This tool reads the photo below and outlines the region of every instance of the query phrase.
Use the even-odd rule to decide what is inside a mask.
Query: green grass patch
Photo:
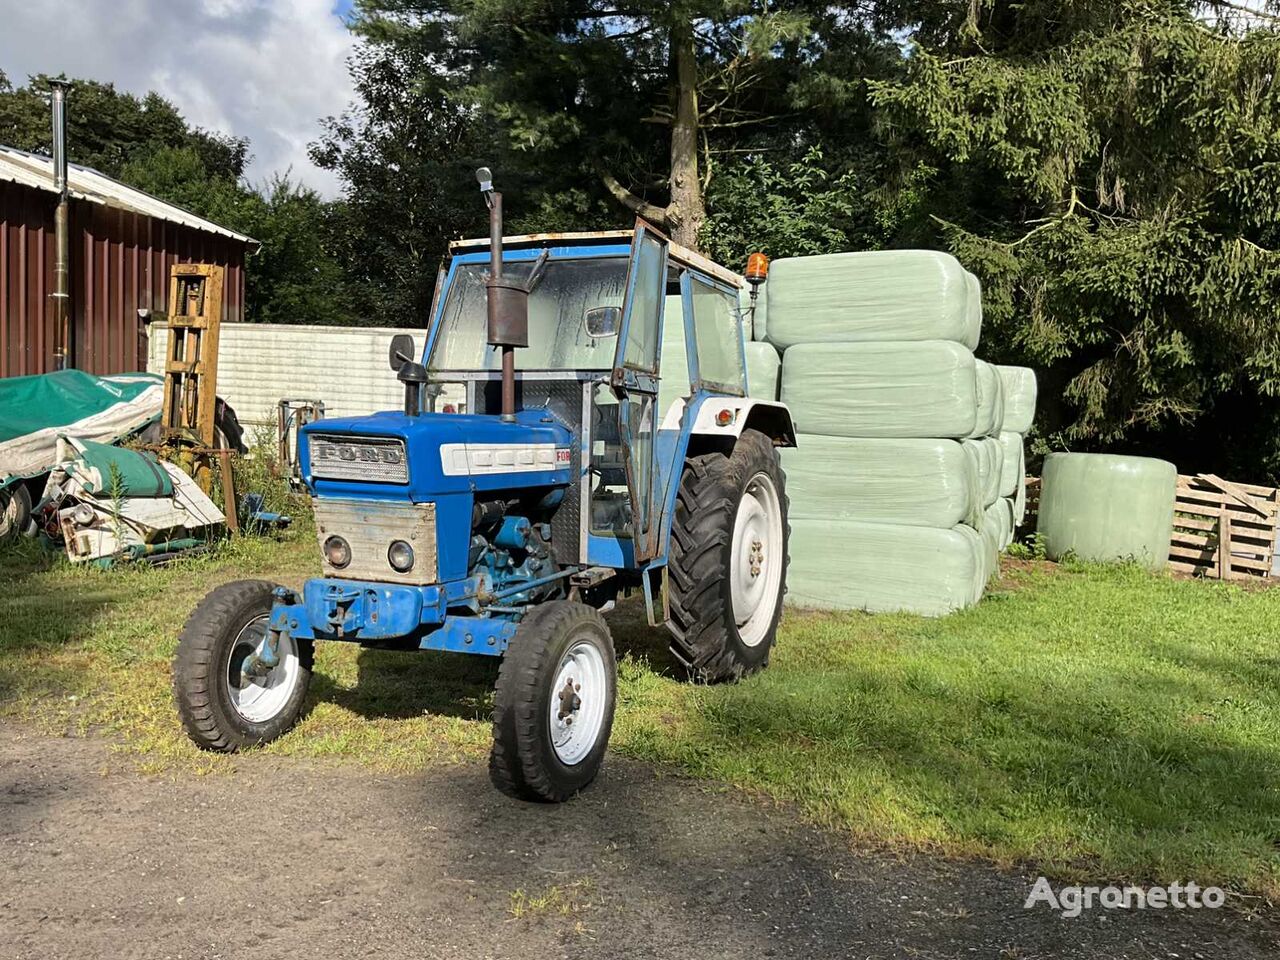
[[[674,680],[662,633],[647,628],[633,603],[610,616],[622,660],[614,750],[797,804],[808,816],[870,842],[1029,863],[1062,877],[1217,883],[1274,896],[1280,892],[1280,646],[1280,591],[1155,577],[1134,568],[1042,565],[1015,568],[978,608],[946,618],[788,613],[771,669],[734,687],[694,687]],[[232,770],[236,759],[198,753],[181,734],[169,693],[169,663],[182,622],[205,591],[232,578],[261,577],[295,585],[316,572],[314,540],[304,529],[277,541],[244,540],[208,556],[163,568],[82,569],[26,548],[0,556],[0,711],[59,729],[108,728],[146,769]],[[268,751],[401,770],[484,757],[495,664],[478,657],[376,653],[344,644],[321,644],[308,712],[297,728]]]

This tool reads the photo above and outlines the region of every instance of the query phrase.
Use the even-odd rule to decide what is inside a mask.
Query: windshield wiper
[[[526,291],[531,295],[543,279],[546,267],[549,257],[549,250],[544,249],[536,261],[526,281],[525,286]]]

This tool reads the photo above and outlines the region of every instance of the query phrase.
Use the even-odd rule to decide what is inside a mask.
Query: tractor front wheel
[[[785,592],[789,529],[785,480],[777,452],[768,436],[749,428],[741,434],[730,456],[714,453],[688,458],[681,476],[671,534],[669,576],[672,651],[693,679],[704,683],[732,681],[766,667],[775,639]]]
[[[173,689],[178,711],[188,737],[200,748],[228,753],[273,741],[291,729],[300,715],[309,684],[315,654],[312,641],[293,638],[286,634],[280,636],[277,665],[263,677],[246,675],[242,667],[266,635],[276,585],[262,581],[238,581],[215,588],[194,610],[181,633],[173,666]]]
[[[588,785],[598,774],[610,736],[616,697],[616,660],[609,629],[598,611],[583,604],[556,600],[534,608],[525,617],[504,656],[496,684],[490,776],[497,789],[519,799],[547,802],[563,802]]]

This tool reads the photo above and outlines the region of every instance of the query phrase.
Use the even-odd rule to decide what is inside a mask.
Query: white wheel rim
[[[279,662],[269,673],[261,677],[245,677],[242,673],[243,663],[258,646],[267,632],[268,617],[263,615],[246,624],[231,647],[224,676],[231,705],[239,716],[250,723],[265,723],[280,715],[290,700],[300,679],[300,662],[294,640],[286,633],[281,634],[278,648]]]
[[[750,478],[740,501],[734,523],[730,573],[732,607],[740,640],[751,648],[759,645],[768,634],[777,608],[782,573],[784,542],[782,516],[776,487],[768,475],[762,472]]]
[[[604,659],[598,647],[590,641],[580,640],[573,644],[561,659],[550,692],[549,715],[552,747],[559,760],[567,766],[573,766],[583,761],[596,745],[603,727],[609,693],[609,684]]]

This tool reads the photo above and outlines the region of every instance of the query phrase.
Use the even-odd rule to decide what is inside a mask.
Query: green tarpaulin
[[[1008,546],[1012,539],[1012,519],[1008,502],[1002,498],[999,498],[986,508],[984,519],[983,535],[988,547],[989,576],[998,573],[1000,553]]]
[[[754,398],[761,399],[776,400],[778,395],[781,360],[775,348],[766,343],[749,342],[745,346],[745,357],[748,380],[748,395]]]
[[[990,437],[963,440],[963,445],[973,462],[978,476],[983,508],[989,507],[1000,495],[1000,485],[1003,466],[1003,449],[998,438]]]
[[[64,455],[76,457],[66,468],[68,475],[79,481],[85,492],[101,499],[117,497],[168,497],[173,495],[173,482],[154,455],[90,441],[69,439],[70,451],[64,450]]]
[[[0,487],[17,478],[45,473],[55,465],[58,434],[108,443],[137,431],[160,416],[162,401],[162,378],[147,373],[99,377],[75,369],[43,375],[0,379]]]

